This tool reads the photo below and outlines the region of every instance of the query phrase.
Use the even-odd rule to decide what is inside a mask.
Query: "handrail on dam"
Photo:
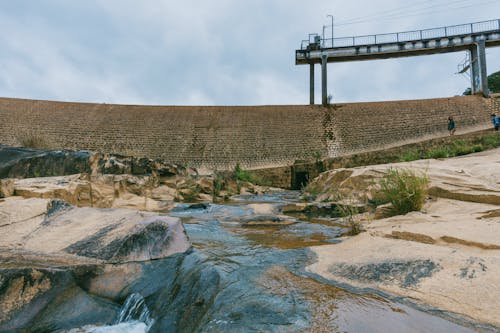
[[[391,43],[410,42],[416,42],[439,38],[455,37],[460,36],[500,30],[500,19],[465,24],[427,29],[390,33],[358,36],[334,38],[323,38],[316,34],[310,34],[309,39],[301,41],[301,50],[311,50],[333,48],[374,45],[378,45]]]

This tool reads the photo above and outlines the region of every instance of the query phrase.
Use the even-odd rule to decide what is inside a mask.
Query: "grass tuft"
[[[403,215],[412,211],[417,211],[421,210],[427,195],[429,181],[427,175],[419,175],[412,171],[408,170],[389,169],[387,174],[380,182],[380,190],[379,194],[383,201],[392,203],[392,213],[395,215]]]

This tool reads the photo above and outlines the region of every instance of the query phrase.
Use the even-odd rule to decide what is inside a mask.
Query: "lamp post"
[[[331,45],[332,49],[334,47],[333,42],[334,44],[334,19],[333,15],[328,14],[328,15],[326,16],[331,18],[331,28],[332,38],[331,36],[332,40],[332,47]]]
[[[323,25],[322,34],[322,43],[321,47],[324,48],[325,46],[325,27],[327,26]]]

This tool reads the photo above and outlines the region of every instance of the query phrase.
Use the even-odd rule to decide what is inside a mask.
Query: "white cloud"
[[[45,0],[42,4],[27,0],[0,2],[0,95],[17,97],[117,103],[230,105],[235,104],[308,104],[308,67],[294,65],[294,51],[309,32],[321,32],[322,25],[330,23],[326,13],[333,13],[338,24],[335,28],[335,36],[389,32],[461,23],[492,18],[490,13],[500,12],[500,3],[490,3],[487,12],[480,6],[452,10],[453,5],[446,1],[361,0],[348,2],[337,0],[313,0],[306,4],[297,0],[218,0],[204,1],[188,0],[181,2],[171,0],[143,1],[128,0],[84,1]],[[461,93],[469,83],[454,73],[461,54],[338,64],[329,65],[329,89],[338,101],[359,101],[447,96]],[[378,14],[378,18],[398,7],[404,20],[373,20],[355,25],[339,25],[351,18]],[[488,73],[500,70],[500,49],[488,49]],[[319,102],[320,87],[318,70],[315,99]],[[426,15],[407,16],[427,11],[430,6],[435,10]],[[409,6],[406,12],[400,9]]]

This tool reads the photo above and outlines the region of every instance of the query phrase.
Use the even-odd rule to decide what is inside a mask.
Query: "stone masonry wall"
[[[143,106],[61,102],[0,98],[0,144],[18,145],[27,137],[41,138],[54,149],[85,149],[119,154],[163,159],[168,162],[220,170],[231,169],[238,163],[244,168],[253,169],[291,165],[297,160],[313,160],[318,157],[331,157],[393,146],[428,138],[446,135],[447,117],[452,114],[455,118],[458,132],[470,131],[490,126],[490,112],[500,112],[490,99],[473,96],[438,99],[368,103],[337,104],[327,108],[319,106]]]

